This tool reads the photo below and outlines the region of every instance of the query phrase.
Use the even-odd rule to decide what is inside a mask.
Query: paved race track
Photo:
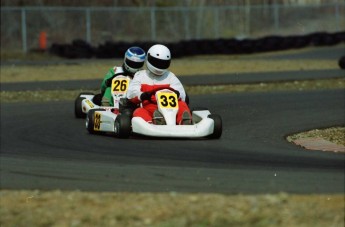
[[[178,140],[137,138],[119,139],[109,136],[101,136],[89,135],[84,126],[84,120],[74,118],[73,109],[73,101],[67,102],[24,104],[1,104],[1,189],[53,189],[99,191],[137,191],[146,192],[167,191],[190,192],[255,193],[273,193],[282,191],[292,193],[344,193],[344,155],[314,151],[307,151],[284,140],[285,135],[302,130],[337,125],[344,125],[345,97],[343,90],[334,91],[290,92],[268,93],[203,95],[191,97],[191,106],[199,106],[208,107],[212,113],[219,113],[223,119],[223,137],[219,140]]]

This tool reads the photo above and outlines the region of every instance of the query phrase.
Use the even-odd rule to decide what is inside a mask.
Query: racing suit
[[[112,79],[113,78],[118,75],[120,75],[129,76],[128,73],[126,74],[122,67],[118,67],[114,66],[113,68],[109,69],[109,70],[104,77],[104,78],[101,84],[101,88],[102,102],[101,100],[102,106],[112,106],[114,105],[111,91],[111,87],[110,83]]]
[[[182,84],[176,76],[172,72],[166,71],[162,76],[157,76],[148,70],[141,70],[136,73],[134,77],[129,86],[127,93],[127,98],[132,102],[137,104],[142,102],[142,108],[138,108],[133,112],[133,117],[142,117],[146,121],[151,123],[152,121],[154,111],[157,110],[157,104],[153,93],[151,99],[152,100],[140,100],[141,93],[154,91],[160,88],[165,88],[169,87],[173,89],[179,93],[179,98],[178,102],[179,108],[176,121],[179,125],[182,120],[182,115],[186,110],[191,116],[189,108],[185,101],[186,99],[186,93]]]

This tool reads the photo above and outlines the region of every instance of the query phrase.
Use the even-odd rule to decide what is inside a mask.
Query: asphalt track
[[[128,139],[120,139],[109,136],[97,136],[88,134],[84,126],[84,120],[74,118],[73,109],[73,101],[45,103],[1,103],[1,134],[0,185],[2,189],[35,189],[48,190],[53,189],[95,191],[158,192],[214,192],[236,194],[257,194],[283,192],[303,194],[318,193],[344,193],[345,175],[345,155],[318,151],[307,151],[286,141],[285,136],[292,133],[309,129],[340,125],[344,125],[345,95],[343,90],[325,90],[323,91],[300,91],[265,93],[201,95],[190,97],[192,107],[208,107],[212,113],[220,114],[223,119],[223,134],[220,140],[199,139],[195,140],[181,139],[154,139],[139,137],[132,137]],[[17,90],[3,85],[2,90]],[[60,86],[74,87],[69,83]],[[282,72],[279,79],[287,75]]]
[[[236,84],[258,83],[263,82],[286,81],[295,81],[315,79],[322,79],[341,78],[345,76],[345,72],[338,69],[332,70],[317,70],[295,71],[288,71],[283,73],[279,72],[260,72],[252,73],[230,74],[204,75],[200,76],[196,75],[188,76],[180,76],[179,78],[184,85],[194,85],[208,86],[213,85]],[[1,83],[1,91],[20,91],[27,90],[31,91],[46,90],[57,90],[61,89],[68,90],[77,90],[81,89],[88,90],[98,90],[100,85],[100,79],[93,79],[89,80],[82,80],[60,81],[23,82],[13,83]]]
[[[1,189],[60,189],[64,190],[152,192],[161,191],[194,192],[249,193],[273,193],[277,192],[302,193],[344,193],[344,155],[314,151],[308,151],[287,142],[284,138],[287,134],[306,129],[344,124],[345,96],[342,90],[333,91],[264,93],[203,95],[191,97],[191,106],[207,106],[211,112],[220,114],[223,118],[223,134],[220,140],[191,140],[153,139],[133,137],[129,139],[119,139],[109,136],[99,136],[89,135],[84,127],[84,120],[73,118],[73,102],[34,103],[20,104],[1,104]]]

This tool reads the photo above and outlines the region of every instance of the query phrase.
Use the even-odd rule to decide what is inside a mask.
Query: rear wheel
[[[77,97],[75,101],[75,106],[74,104],[75,110],[75,117],[78,118],[85,118],[86,116],[86,115],[82,110],[82,100],[86,99],[84,98],[86,97],[81,97],[81,95],[93,95],[93,93],[91,92],[84,92],[80,93]]]
[[[86,99],[83,97],[78,97],[75,101],[75,117],[78,118],[85,118],[86,116],[86,114],[82,112],[82,100]]]
[[[208,108],[202,107],[195,107],[191,109],[191,112],[196,111],[210,110]]]
[[[338,64],[341,69],[345,69],[345,56],[343,56],[338,60]]]
[[[103,109],[91,109],[88,113],[86,117],[86,128],[90,134],[101,134],[101,132],[97,130],[100,126],[100,115],[98,115],[96,116],[95,112],[98,111],[96,112],[102,111],[106,111]]]
[[[114,124],[115,130],[116,135],[120,138],[129,138],[130,135],[132,130],[131,129],[131,117],[125,114],[121,114],[117,116]]]
[[[214,129],[213,133],[209,136],[209,138],[216,139],[220,138],[222,134],[222,120],[220,116],[216,114],[211,114],[207,116],[209,117],[207,118],[211,118],[214,122]]]

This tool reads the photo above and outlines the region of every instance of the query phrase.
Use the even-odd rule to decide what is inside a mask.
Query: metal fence
[[[47,32],[48,45],[55,43],[69,43],[73,40],[78,39],[85,40],[94,46],[109,41],[125,41],[129,42],[138,41],[175,42],[182,40],[199,39],[240,38],[256,38],[271,35],[302,35],[320,31],[335,32],[345,30],[345,3],[340,3],[309,5],[284,5],[280,4],[266,5],[236,6],[175,7],[1,7],[1,51],[21,51],[26,52],[31,49],[38,49],[38,38],[41,31]]]

